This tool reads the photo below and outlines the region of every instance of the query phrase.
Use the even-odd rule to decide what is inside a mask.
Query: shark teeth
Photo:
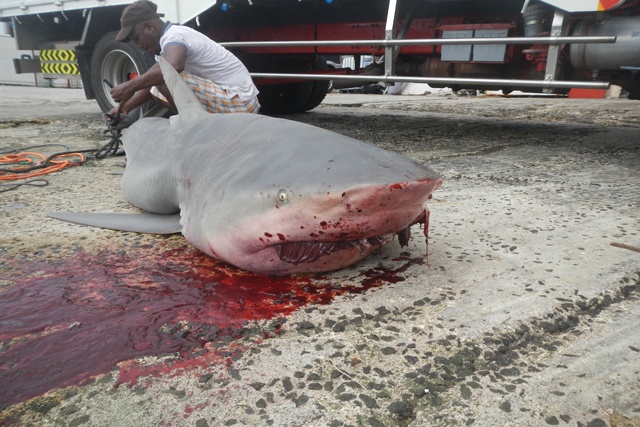
[[[322,257],[344,249],[355,248],[362,254],[367,254],[372,250],[385,244],[392,240],[394,233],[390,233],[382,236],[371,237],[358,240],[323,242],[315,242],[311,241],[284,243],[275,245],[276,251],[281,261],[296,265],[300,263],[311,263]]]
[[[311,241],[295,242],[288,242],[275,245],[275,249],[281,261],[296,265],[302,263],[310,263],[315,261],[322,257],[341,250],[355,248],[362,255],[366,255],[375,249],[388,243],[397,235],[400,246],[403,247],[407,246],[410,239],[410,229],[412,225],[419,224],[423,224],[425,231],[425,237],[427,237],[428,219],[428,210],[424,209],[409,226],[396,232],[374,237],[365,238],[357,240],[318,242]]]

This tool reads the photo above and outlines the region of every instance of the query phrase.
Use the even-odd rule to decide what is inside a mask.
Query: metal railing
[[[470,86],[519,87],[526,88],[541,88],[545,91],[558,88],[607,89],[611,83],[594,81],[564,81],[556,80],[558,58],[561,45],[575,43],[616,43],[616,36],[560,36],[564,23],[564,14],[560,11],[555,12],[551,37],[517,37],[425,39],[395,39],[393,31],[396,20],[396,13],[399,0],[390,0],[385,27],[385,39],[361,40],[279,41],[243,42],[229,42],[220,44],[228,48],[314,46],[370,46],[385,47],[384,75],[354,75],[279,73],[250,73],[255,78],[350,81],[375,82],[391,83],[396,82],[411,82],[443,85]],[[485,79],[479,78],[452,78],[395,76],[395,59],[400,46],[493,45],[498,44],[521,45],[526,44],[550,45],[550,52],[547,61],[544,80]]]
[[[521,45],[526,44],[551,45],[558,45],[572,43],[612,43],[616,42],[616,36],[584,36],[580,37],[521,37],[426,39],[384,40],[380,39],[366,40],[294,41],[229,42],[220,44],[228,48],[269,47],[316,46],[378,46],[389,48],[400,46],[432,45],[484,45],[507,44]],[[282,73],[250,73],[255,78],[350,81],[395,83],[396,82],[406,82],[463,86],[467,85],[472,86],[522,87],[550,89],[559,88],[605,89],[611,85],[607,82],[567,81],[562,81],[551,79],[533,80],[493,79],[467,78],[449,78],[406,76],[395,76],[393,70],[389,71],[386,63],[384,75],[353,75]]]
[[[419,39],[406,39],[400,40],[396,39],[348,40],[306,41],[271,41],[249,42],[225,42],[220,45],[229,48],[264,47],[285,47],[334,46],[370,46],[385,47],[426,45],[467,45],[471,44],[478,45],[513,44],[530,44],[551,45],[575,43],[614,43],[616,40],[616,36],[577,36],[573,37],[567,36],[565,37],[517,37],[475,38]]]

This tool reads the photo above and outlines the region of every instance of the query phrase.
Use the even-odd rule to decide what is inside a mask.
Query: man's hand
[[[126,116],[128,113],[129,112],[124,110],[120,107],[116,106],[106,113],[107,116],[110,117],[115,117],[119,114]]]
[[[131,82],[124,82],[112,88],[110,93],[113,99],[120,104],[124,104],[128,100],[135,94],[136,90],[132,86]]]

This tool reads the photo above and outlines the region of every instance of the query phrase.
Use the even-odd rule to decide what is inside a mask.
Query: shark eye
[[[284,189],[280,189],[278,192],[278,199],[280,202],[287,203],[288,201],[288,194],[286,190]]]

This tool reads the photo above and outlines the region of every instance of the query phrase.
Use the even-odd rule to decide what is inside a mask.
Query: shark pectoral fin
[[[47,214],[49,217],[60,220],[74,223],[84,225],[121,231],[127,231],[152,234],[176,234],[182,231],[179,214],[173,214],[169,215],[148,213],[132,214],[104,213],[85,213],[55,212]]]

